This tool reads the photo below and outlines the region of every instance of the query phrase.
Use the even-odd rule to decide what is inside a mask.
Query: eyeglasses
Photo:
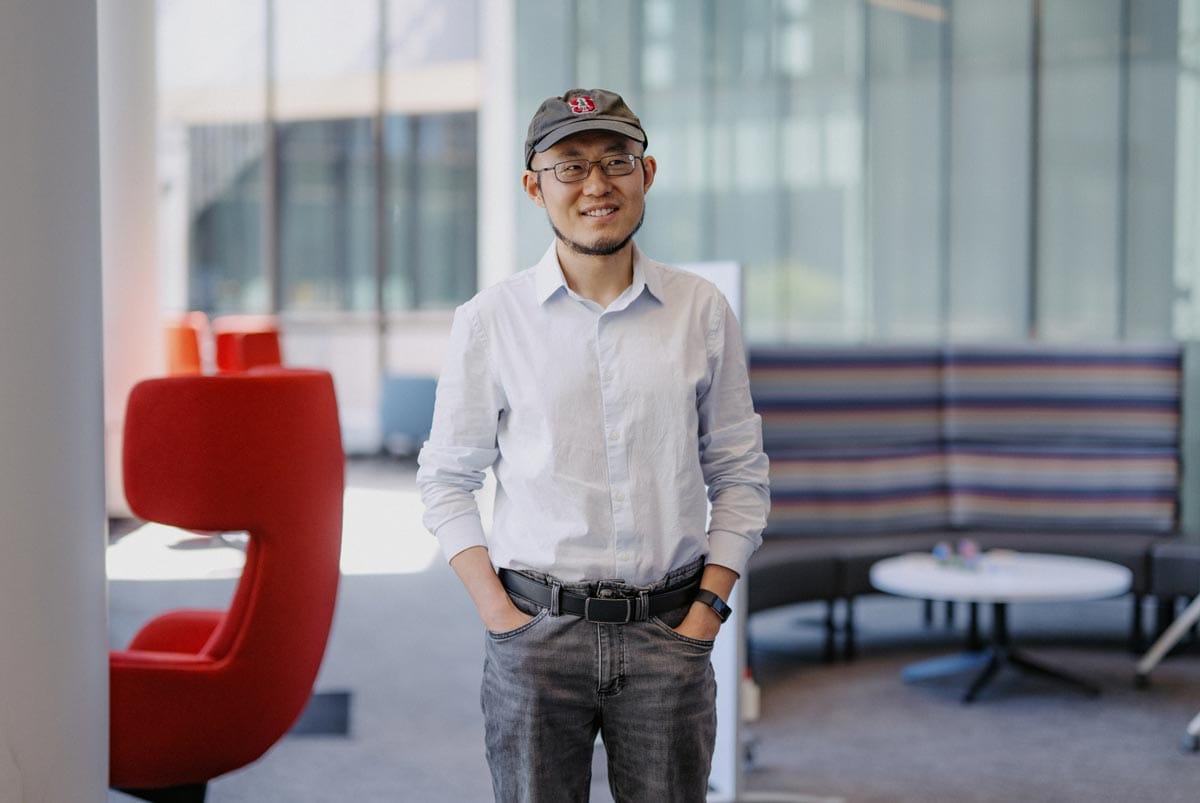
[[[594,166],[598,164],[605,176],[614,177],[626,176],[634,172],[636,161],[642,157],[627,153],[607,155],[596,161],[591,161],[584,159],[574,159],[560,162],[550,167],[532,170],[539,173],[553,171],[559,182],[566,183],[575,183],[585,180],[590,174]]]

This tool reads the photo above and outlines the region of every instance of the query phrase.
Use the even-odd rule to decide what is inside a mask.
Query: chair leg
[[[1146,685],[1148,673],[1156,667],[1190,630],[1193,624],[1200,620],[1200,595],[1190,603],[1181,616],[1175,619],[1172,623],[1156,641],[1138,663],[1135,681],[1140,687]]]
[[[190,784],[154,789],[140,789],[118,788],[118,791],[133,797],[153,803],[205,803],[207,783],[199,784]]]
[[[1131,653],[1136,654],[1141,653],[1145,648],[1145,637],[1143,621],[1143,605],[1144,595],[1135,592],[1133,597],[1130,635],[1128,648]]]
[[[1156,624],[1156,637],[1161,637],[1167,630],[1175,620],[1177,613],[1177,600],[1175,596],[1171,595],[1158,596],[1157,604],[1155,626]]]
[[[852,661],[856,656],[856,636],[854,614],[854,596],[850,595],[845,598],[844,640],[843,649],[843,656],[846,661]]]
[[[835,660],[836,654],[836,640],[835,603],[835,598],[830,598],[825,601],[826,611],[824,626],[825,633],[824,638],[823,657],[824,663],[831,663]]]

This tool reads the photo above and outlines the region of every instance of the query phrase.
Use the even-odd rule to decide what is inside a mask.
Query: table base
[[[993,624],[990,642],[983,650],[932,659],[910,665],[902,670],[902,678],[907,682],[915,682],[954,675],[973,670],[978,672],[961,698],[964,703],[972,702],[994,677],[1002,666],[1010,666],[1018,670],[1075,686],[1091,696],[1099,696],[1100,688],[1077,677],[1037,661],[1011,647],[1007,625],[1007,603],[993,603]]]

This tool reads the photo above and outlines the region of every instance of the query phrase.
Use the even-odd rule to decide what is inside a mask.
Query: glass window
[[[862,10],[855,4],[828,1],[794,2],[783,5],[783,14],[773,24],[777,69],[780,78],[778,108],[778,203],[780,210],[777,253],[761,267],[751,267],[747,275],[748,292],[762,300],[747,311],[771,312],[760,324],[749,320],[746,327],[756,340],[839,339],[862,336],[866,326],[864,259],[862,36]],[[770,99],[764,99],[764,114],[770,114]]]
[[[712,149],[714,113],[705,65],[711,61],[712,36],[694,5],[684,0],[651,0],[642,5],[640,23],[644,32],[639,57],[647,67],[646,82],[633,82],[629,88],[617,87],[637,112],[648,133],[648,152],[657,159],[658,171],[647,204],[646,221],[638,242],[652,257],[670,262],[689,262],[713,258],[714,213],[710,188],[712,173],[719,163]],[[606,40],[597,44],[603,50],[612,39],[627,38],[624,25],[614,29],[602,28]],[[604,87],[605,79],[599,74],[587,83]],[[596,36],[591,27],[580,28],[580,36]]]
[[[336,4],[323,0],[287,0],[273,3],[274,37],[274,94],[273,115],[284,121],[371,117],[378,106],[379,21],[379,0],[340,0]]]
[[[1029,329],[1030,272],[1032,75],[1033,20],[1031,3],[995,3],[990,0],[955,0],[951,19],[951,104],[949,152],[948,269],[949,335],[957,339],[1023,338]]]
[[[1045,0],[1042,5],[1041,65],[1038,142],[1036,320],[1040,335],[1054,339],[1109,338],[1119,335],[1118,302],[1118,262],[1123,124],[1121,101],[1121,0]]]
[[[476,226],[477,220],[476,113],[466,112],[453,114],[416,116],[389,116],[385,122],[385,147],[387,166],[387,223],[388,267],[385,279],[385,304],[388,310],[451,307],[469,298],[476,290]]]
[[[1184,183],[1190,183],[1190,192],[1196,191],[1195,176],[1187,180],[1181,166],[1186,162],[1193,164],[1198,151],[1196,129],[1185,130],[1184,98],[1188,82],[1195,87],[1199,25],[1188,21],[1188,2],[1178,3],[1178,13],[1172,13],[1171,2],[1130,2],[1129,15],[1127,142],[1127,171],[1123,217],[1124,243],[1120,282],[1122,337],[1132,339],[1166,339],[1172,335],[1169,313],[1177,294],[1171,264],[1185,259],[1186,249],[1177,249],[1180,224],[1176,215],[1176,204],[1189,208],[1183,198]],[[1194,217],[1188,225],[1194,238],[1199,228]],[[1199,7],[1192,1],[1192,14]]]
[[[477,8],[478,0],[385,0],[385,13],[388,48],[387,60],[390,68],[411,67],[446,62],[471,61],[477,58],[478,51]]]
[[[858,339],[884,340],[1161,338],[1175,332],[1200,332],[1200,259],[1197,255],[1196,47],[1200,0],[1049,0],[1003,3],[992,0],[617,0],[602,7],[582,1],[517,0],[516,92],[529,109],[545,94],[534,87],[602,84],[623,92],[643,117],[660,167],[639,243],[665,261],[736,260],[744,266],[745,329],[750,342]],[[544,225],[531,210],[518,213],[518,248],[533,259],[541,253]]]
[[[371,310],[375,308],[375,178],[371,119],[356,118],[284,123],[277,124],[279,164],[279,256],[282,287],[281,308],[288,311],[333,310]]]
[[[1174,197],[1174,248],[1178,259],[1174,276],[1177,295],[1173,310],[1173,332],[1180,339],[1200,339],[1200,150],[1195,146],[1200,139],[1200,0],[1181,0],[1179,22],[1178,122],[1176,136],[1177,164]]]
[[[918,6],[929,13],[906,13],[907,6],[867,4],[868,51],[867,166],[872,329],[869,335],[883,339],[936,339],[943,333],[943,203],[945,138],[943,119],[945,14],[941,2],[923,2]]]
[[[260,123],[199,125],[188,128],[186,141],[190,235],[188,308],[202,310],[214,315],[266,311],[270,302],[262,256],[264,126]]]
[[[270,304],[263,261],[264,171],[266,103],[265,82],[265,4],[259,0],[172,0],[157,3],[157,58],[159,119],[158,164],[160,179],[160,260],[163,278],[163,295],[168,307],[198,309],[213,314],[268,311]]]
[[[375,308],[375,251],[376,183],[372,120],[378,105],[379,9],[377,0],[349,0],[334,5],[319,0],[292,0],[274,5],[275,53],[274,115],[276,120],[278,213],[279,305],[285,311],[371,310]]]

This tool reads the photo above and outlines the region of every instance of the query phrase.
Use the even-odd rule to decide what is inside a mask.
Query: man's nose
[[[607,193],[611,187],[611,181],[601,168],[599,164],[592,164],[588,175],[583,182],[583,190],[585,194],[592,195],[602,195]]]

